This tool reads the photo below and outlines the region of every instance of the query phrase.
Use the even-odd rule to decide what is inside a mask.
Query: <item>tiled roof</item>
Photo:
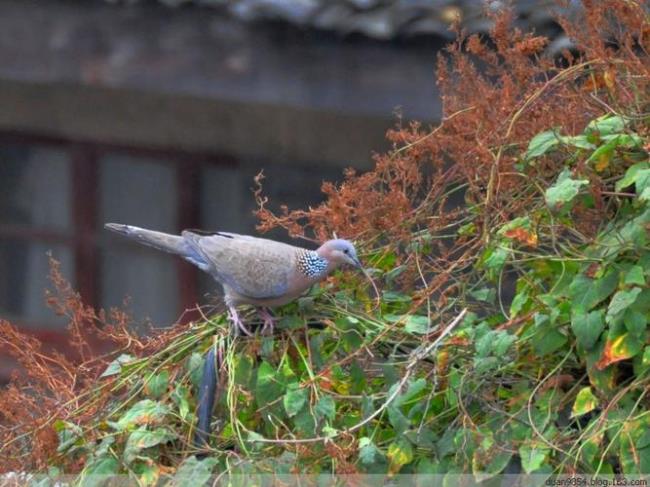
[[[484,15],[484,9],[498,10],[510,2],[498,0],[483,1],[479,0],[159,0],[171,6],[179,6],[192,3],[217,7],[240,19],[248,21],[280,20],[296,25],[347,34],[358,33],[376,39],[390,39],[420,35],[454,38],[449,29],[450,23],[459,16],[465,28],[471,32],[483,32],[490,28],[490,22]],[[549,0],[515,0],[513,5],[517,14],[519,26],[527,30],[534,28],[539,32],[557,39],[560,32],[553,20],[553,10],[557,9],[556,2]],[[567,10],[571,12],[578,8],[580,2],[572,0]]]

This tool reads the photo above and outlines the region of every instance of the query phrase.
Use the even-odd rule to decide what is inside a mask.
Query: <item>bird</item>
[[[145,245],[179,256],[213,277],[223,288],[229,318],[236,333],[240,332],[248,336],[252,335],[240,319],[237,308],[242,305],[253,305],[263,321],[263,332],[273,331],[274,319],[269,309],[289,303],[303,294],[316,283],[324,279],[333,271],[343,265],[349,265],[364,271],[354,245],[348,240],[335,238],[324,242],[316,251],[264,238],[225,232],[207,232],[199,230],[185,230],[176,235],[119,223],[107,223],[104,228],[118,233]]]

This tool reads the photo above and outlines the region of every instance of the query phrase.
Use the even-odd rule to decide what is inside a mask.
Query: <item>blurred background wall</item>
[[[97,0],[4,0],[0,2],[0,316],[65,349],[65,321],[45,307],[48,267],[47,250],[60,262],[64,273],[88,303],[100,307],[120,306],[126,296],[137,327],[149,320],[159,327],[174,323],[184,310],[206,301],[218,289],[189,264],[111,235],[102,229],[104,222],[122,222],[176,233],[186,227],[254,233],[253,176],[264,169],[266,192],[274,203],[302,207],[319,203],[322,180],[340,180],[344,167],[371,168],[373,151],[387,150],[384,133],[394,122],[397,108],[405,118],[434,123],[442,113],[434,75],[436,55],[452,36],[448,26],[458,16],[471,32],[489,29],[480,1],[328,0],[227,0],[110,3]],[[555,38],[554,49],[566,46],[544,2],[515,1],[523,27],[533,26]],[[6,376],[12,364],[0,355],[0,379]],[[502,2],[489,2],[488,8],[499,8]]]

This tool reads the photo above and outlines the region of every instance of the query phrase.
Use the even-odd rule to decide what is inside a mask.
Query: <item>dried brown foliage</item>
[[[322,188],[327,200],[315,209],[273,212],[267,209],[260,190],[257,194],[261,232],[282,226],[293,235],[323,240],[335,234],[361,241],[367,250],[390,244],[391,248],[405,248],[419,231],[438,236],[466,222],[467,213],[459,207],[463,202],[482,207],[476,235],[437,240],[437,256],[429,255],[418,271],[413,255],[401,254],[415,280],[419,274],[437,275],[423,292],[429,295],[437,289],[450,289],[449,271],[470,266],[477,257],[477,251],[490,229],[498,227],[529,205],[531,195],[523,193],[521,175],[513,167],[533,135],[559,126],[564,134],[578,134],[594,117],[614,112],[635,117],[648,112],[650,24],[642,1],[619,0],[604,2],[584,0],[581,18],[569,20],[559,16],[558,21],[577,46],[578,56],[567,52],[559,59],[548,58],[542,53],[549,40],[513,28],[513,14],[507,11],[492,15],[493,27],[488,38],[458,32],[458,38],[438,58],[438,82],[443,102],[443,121],[436,127],[426,130],[417,122],[390,130],[387,135],[394,147],[390,153],[375,156],[375,169],[360,175],[349,169],[342,184],[325,183]],[[556,177],[560,161],[549,160],[538,170],[550,179]],[[455,201],[449,201],[449,189],[463,187],[465,192],[457,192]],[[587,232],[587,221],[599,221],[603,214],[590,214],[584,221]]]
[[[158,349],[182,331],[181,327],[171,328],[143,339],[134,334],[130,328],[130,317],[121,309],[112,309],[108,312],[97,311],[83,303],[80,296],[61,275],[59,263],[50,258],[50,278],[55,292],[46,294],[48,303],[55,313],[67,317],[72,354],[64,355],[55,349],[46,350],[40,341],[4,320],[0,320],[0,351],[13,357],[21,367],[15,372],[9,385],[2,389],[0,401],[0,472],[42,470],[56,451],[58,440],[53,425],[55,420],[68,420],[74,411],[74,424],[84,425],[109,398],[108,394],[98,397],[79,413],[84,393],[91,390],[110,361],[123,352],[137,357],[145,356]],[[75,465],[69,465],[70,471],[75,471]]]
[[[360,241],[365,250],[399,252],[398,258],[423,285],[413,292],[416,301],[437,295],[433,305],[440,309],[456,290],[452,274],[472,265],[490,229],[500,226],[528,205],[531,198],[513,167],[532,135],[559,125],[565,134],[579,133],[590,119],[614,111],[633,117],[648,113],[650,25],[642,2],[629,0],[584,1],[583,19],[558,21],[577,44],[579,57],[568,53],[560,60],[543,57],[547,40],[512,28],[512,15],[507,12],[494,17],[494,27],[488,39],[462,34],[438,59],[438,81],[443,101],[443,120],[438,127],[426,129],[416,122],[398,126],[386,134],[393,145],[391,153],[375,156],[375,169],[360,175],[349,169],[342,184],[325,183],[322,188],[327,200],[316,209],[270,212],[260,189],[256,195],[259,205],[260,231],[283,227],[293,235],[323,240],[335,234]],[[53,265],[52,278],[56,293],[48,298],[55,311],[68,317],[70,338],[77,357],[66,357],[55,351],[45,351],[41,343],[4,321],[0,323],[0,350],[12,355],[25,369],[24,375],[16,375],[0,396],[0,472],[43,469],[56,450],[58,440],[52,426],[55,419],[70,419],[83,426],[109,399],[107,391],[78,407],[107,364],[121,352],[141,357],[160,349],[181,332],[180,326],[141,340],[129,330],[129,317],[121,311],[99,312],[85,305]],[[447,235],[470,220],[476,225],[476,232],[435,239],[435,252],[424,255],[405,250],[422,232],[436,236]],[[583,219],[587,235],[606,205],[598,204],[602,195],[595,193],[596,207]],[[537,168],[541,176],[556,177],[557,166],[551,156]],[[481,209],[479,216],[470,216],[462,201]],[[530,234],[516,235],[521,242],[533,244]],[[463,189],[450,196],[452,187]]]

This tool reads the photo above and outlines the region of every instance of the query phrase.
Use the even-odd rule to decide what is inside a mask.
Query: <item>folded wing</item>
[[[295,259],[296,248],[290,245],[265,239],[223,232],[206,235],[202,235],[192,231],[184,231],[182,235],[187,244],[209,265],[206,271],[213,275],[217,281],[228,286],[241,295],[256,299],[277,298],[289,292]]]

